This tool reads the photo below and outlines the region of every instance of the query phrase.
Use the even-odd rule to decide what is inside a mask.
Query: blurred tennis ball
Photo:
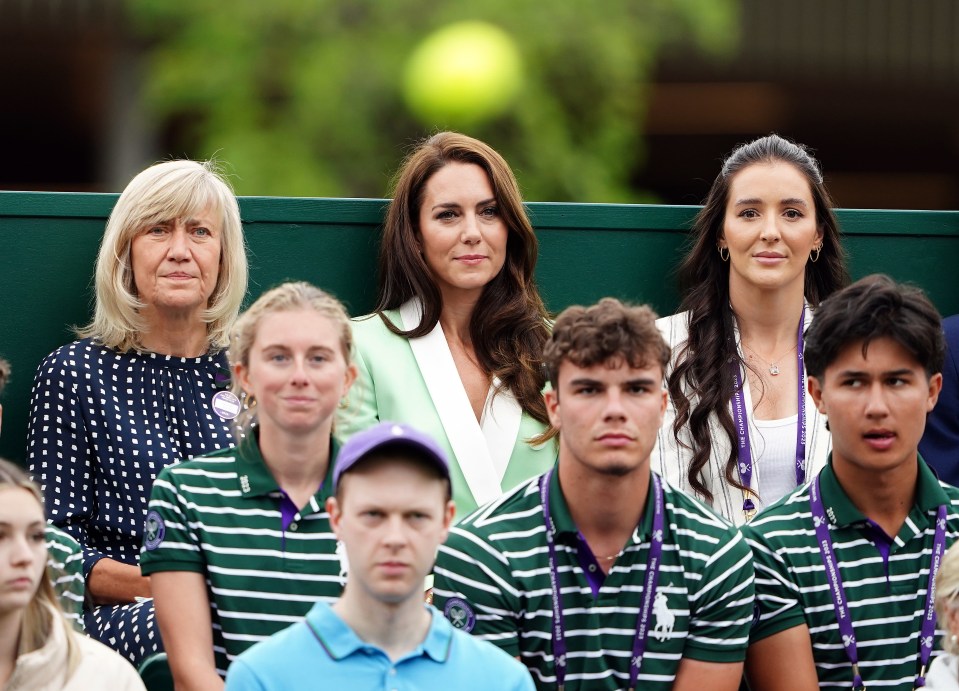
[[[459,126],[475,124],[499,115],[506,111],[521,89],[523,78],[522,61],[514,40],[504,31],[488,23],[477,21],[465,21],[448,25],[427,37],[410,56],[404,74],[403,92],[410,110],[427,125]]]

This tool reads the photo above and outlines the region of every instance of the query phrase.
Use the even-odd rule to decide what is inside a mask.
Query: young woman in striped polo
[[[220,689],[230,661],[253,644],[301,619],[317,600],[334,601],[341,593],[344,576],[325,504],[332,491],[331,475],[338,447],[332,437],[333,415],[356,376],[350,360],[352,341],[349,320],[340,302],[307,283],[287,283],[265,293],[240,317],[233,331],[229,355],[234,377],[233,389],[213,402],[216,415],[237,418],[238,446],[166,468],[155,481],[147,518],[141,567],[151,578],[160,628],[178,689]]]

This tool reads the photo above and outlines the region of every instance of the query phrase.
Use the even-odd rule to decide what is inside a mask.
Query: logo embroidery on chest
[[[672,634],[675,623],[675,615],[669,610],[668,605],[667,597],[664,592],[660,591],[656,593],[653,605],[653,614],[656,618],[656,622],[653,631],[653,635],[661,642],[666,640]]]

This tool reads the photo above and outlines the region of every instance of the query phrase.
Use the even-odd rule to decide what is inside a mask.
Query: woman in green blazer
[[[516,179],[505,160],[485,143],[457,133],[442,132],[422,142],[405,161],[396,178],[394,193],[386,218],[379,256],[379,294],[375,313],[355,320],[354,331],[358,380],[340,409],[335,429],[341,440],[381,420],[406,422],[434,436],[450,454],[457,515],[461,517],[524,480],[542,472],[554,462],[556,452],[541,392],[546,380],[541,366],[542,348],[548,336],[548,317],[533,278],[538,244],[521,199]]]

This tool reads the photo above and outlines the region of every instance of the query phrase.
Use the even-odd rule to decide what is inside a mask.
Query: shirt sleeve
[[[153,486],[144,528],[144,540],[140,557],[140,568],[144,575],[169,571],[185,571],[206,574],[206,564],[199,535],[190,524],[197,525],[188,501],[183,495],[171,468],[165,468],[158,476]]]
[[[238,658],[230,664],[227,674],[225,687],[226,691],[266,691],[266,687],[252,668],[242,658]]]
[[[379,416],[375,388],[375,384],[359,343],[354,347],[353,363],[357,369],[357,377],[350,389],[343,404],[337,410],[334,430],[338,438],[344,441],[354,434],[375,425],[379,420]],[[379,316],[373,316],[372,319],[379,319]]]
[[[453,528],[446,543],[440,549],[434,573],[434,604],[447,618],[453,626],[494,644],[514,657],[519,655],[520,612],[524,609],[519,591],[516,587],[507,560],[480,536],[466,529]]]
[[[805,619],[798,586],[790,577],[789,568],[780,551],[758,529],[746,524],[742,529],[746,540],[752,550],[756,577],[756,603],[753,624],[750,633],[750,643],[758,641],[795,626],[805,623]]]
[[[86,417],[81,398],[90,394],[80,385],[76,366],[71,360],[74,350],[63,348],[49,355],[38,368],[32,392],[28,432],[27,458],[30,471],[43,490],[47,517],[53,524],[67,533],[81,545],[83,574],[86,578],[95,564],[106,555],[88,545],[88,524],[97,507],[93,478],[97,477],[97,460],[88,442]]]
[[[690,594],[690,611],[689,634],[683,656],[706,662],[730,663],[744,660],[749,641],[749,633],[754,607],[754,570],[751,553],[741,534],[730,527],[728,540],[721,541],[704,566],[698,588]]]
[[[85,584],[83,572],[83,555],[81,546],[69,535],[51,525],[46,525],[46,541],[48,554],[47,565],[51,581],[65,615],[78,630],[83,631],[83,615]]]

